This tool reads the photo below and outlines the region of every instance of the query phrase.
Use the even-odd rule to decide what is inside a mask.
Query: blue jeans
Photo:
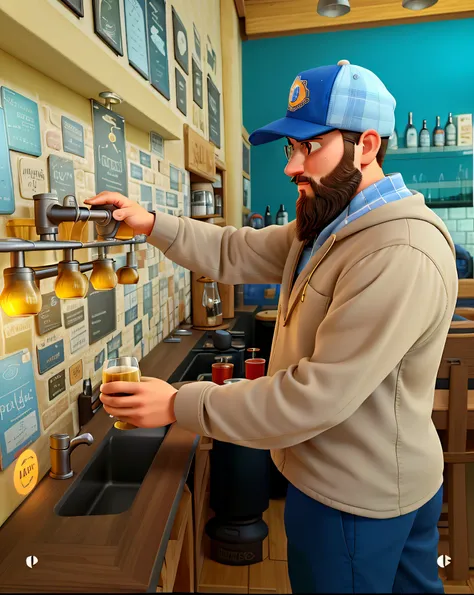
[[[374,519],[342,512],[324,505],[309,497],[290,484],[288,488],[285,510],[285,525],[288,541],[288,561],[289,575],[293,593],[444,593],[444,587],[439,577],[437,564],[439,535],[437,526],[442,506],[442,487],[430,501],[414,512],[398,517],[386,519]]]

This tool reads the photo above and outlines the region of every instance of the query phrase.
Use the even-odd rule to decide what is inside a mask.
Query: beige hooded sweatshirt
[[[268,376],[223,387],[204,381],[183,386],[175,398],[175,413],[179,424],[201,435],[254,448],[271,449],[274,462],[285,477],[309,497],[336,509],[372,518],[391,518],[416,510],[429,500],[442,485],[443,455],[439,439],[431,418],[436,377],[457,296],[457,278],[454,245],[441,219],[425,206],[423,196],[416,194],[377,208],[352,222],[331,237],[316,251],[292,286],[292,281],[303,246],[295,237],[295,223],[257,230],[247,227],[238,230],[158,213],[150,241],[178,264],[227,284],[252,283],[282,283]]]

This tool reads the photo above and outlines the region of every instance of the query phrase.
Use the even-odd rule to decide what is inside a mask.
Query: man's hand
[[[103,384],[100,388],[100,398],[107,413],[121,420],[142,428],[151,428],[165,426],[176,421],[174,410],[174,401],[177,390],[164,381],[154,378],[142,377],[140,382],[111,382]],[[123,393],[128,396],[112,396]]]
[[[155,216],[147,211],[137,203],[116,192],[111,192],[105,191],[92,198],[87,199],[83,202],[90,205],[101,205],[110,204],[119,207],[113,213],[114,220],[123,221],[137,233],[149,236],[152,232],[155,220]]]

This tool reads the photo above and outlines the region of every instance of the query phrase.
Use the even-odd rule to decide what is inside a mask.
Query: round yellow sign
[[[39,469],[37,455],[33,450],[27,448],[19,457],[16,463],[14,473],[14,485],[18,494],[23,495],[29,494],[35,487],[38,481]]]

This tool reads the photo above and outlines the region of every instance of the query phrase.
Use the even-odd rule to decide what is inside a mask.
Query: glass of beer
[[[102,374],[102,382],[104,383],[120,381],[127,382],[140,382],[141,377],[137,358],[133,357],[119,357],[107,360],[104,362]],[[114,425],[115,428],[122,430],[136,429],[135,425],[117,420]],[[120,393],[113,396],[129,396],[127,393]]]

